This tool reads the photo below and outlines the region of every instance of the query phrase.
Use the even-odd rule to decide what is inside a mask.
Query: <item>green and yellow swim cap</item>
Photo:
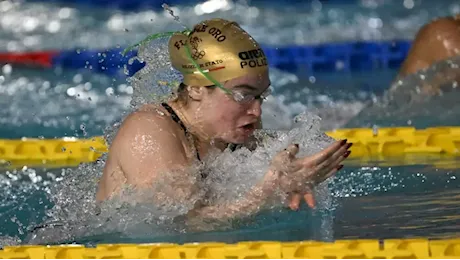
[[[183,83],[187,85],[196,86],[205,86],[214,85],[216,81],[222,83],[231,79],[250,74],[255,75],[260,75],[268,70],[268,63],[265,55],[259,44],[245,31],[236,23],[221,19],[206,20],[196,25],[188,35],[183,33],[176,33],[170,38],[168,47],[172,66],[183,74]],[[195,67],[195,64],[199,66],[200,70]],[[207,76],[202,73],[203,71]]]

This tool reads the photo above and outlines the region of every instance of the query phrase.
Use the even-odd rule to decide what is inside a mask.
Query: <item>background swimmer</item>
[[[440,18],[424,25],[417,33],[410,50],[397,76],[388,92],[376,101],[372,100],[355,115],[351,115],[344,127],[363,127],[405,125],[407,124],[419,128],[427,127],[431,124],[439,125],[439,113],[443,113],[446,117],[458,118],[452,110],[446,113],[446,107],[453,107],[456,97],[452,95],[450,101],[443,97],[443,93],[455,90],[460,80],[460,71],[458,65],[460,58],[460,15],[456,16]],[[426,104],[431,104],[428,110]],[[448,125],[453,124],[450,119]]]
[[[214,150],[224,150],[230,146],[246,144],[259,124],[261,115],[261,104],[269,89],[270,84],[268,67],[265,56],[258,43],[235,23],[220,19],[214,19],[199,23],[189,35],[177,34],[170,39],[169,48],[172,65],[183,74],[184,79],[174,99],[160,105],[149,104],[128,116],[123,123],[111,145],[108,160],[98,187],[97,200],[103,201],[120,192],[124,185],[129,185],[139,189],[148,189],[162,174],[176,175],[185,180],[190,176],[200,178],[204,173],[192,167]],[[298,208],[302,195],[310,206],[314,206],[311,189],[340,170],[344,159],[348,157],[351,144],[345,140],[336,142],[321,152],[311,156],[296,158],[300,146],[293,144],[275,156],[263,181],[235,202],[224,205],[199,205],[189,214],[205,218],[229,218],[257,211],[267,200],[276,188],[292,195],[291,209]],[[187,199],[199,187],[185,181],[171,188],[170,197],[178,203]],[[197,72],[193,63],[200,68]],[[190,48],[185,44],[190,41]]]
[[[437,19],[423,26],[418,32],[414,40],[410,50],[398,74],[398,79],[401,79],[409,75],[428,68],[437,62],[460,55],[460,14],[453,17],[445,17]],[[431,84],[421,87],[422,93],[435,94],[439,92],[442,84]],[[444,75],[444,77],[453,77],[460,80],[460,76],[458,73],[455,75]],[[390,91],[394,91],[397,87],[394,84]]]

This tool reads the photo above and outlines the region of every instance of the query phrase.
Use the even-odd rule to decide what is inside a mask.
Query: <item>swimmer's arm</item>
[[[128,184],[138,189],[153,189],[156,199],[160,200],[167,199],[175,203],[182,203],[190,198],[195,190],[194,183],[189,182],[192,173],[188,171],[189,163],[182,143],[174,129],[174,123],[168,118],[160,113],[150,112],[135,112],[126,119],[119,131],[112,145],[110,153],[116,153],[120,167],[125,175]],[[161,185],[161,192],[156,191],[153,187],[158,181],[165,181],[167,178],[168,182]]]
[[[427,68],[431,66],[434,63],[460,54],[459,52],[460,48],[460,34],[458,30],[460,23],[452,18],[442,18],[423,26],[417,34],[412,46],[399,72],[398,78],[401,78]]]
[[[223,220],[240,217],[250,216],[260,210],[269,200],[275,189],[276,179],[276,175],[271,171],[269,171],[261,182],[253,187],[253,188],[239,199],[229,202],[217,205],[203,206],[205,207],[198,208],[190,212],[189,217],[196,217],[208,219]]]

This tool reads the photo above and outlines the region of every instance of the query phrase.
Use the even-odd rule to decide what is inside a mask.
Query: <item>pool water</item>
[[[93,235],[88,237],[81,237],[70,240],[56,240],[55,243],[77,242],[82,243],[130,243],[211,241],[232,242],[254,240],[273,240],[290,241],[314,239],[326,241],[337,239],[370,238],[378,239],[382,238],[441,237],[457,237],[460,233],[458,218],[460,214],[459,200],[460,194],[458,180],[460,173],[459,169],[435,169],[429,166],[401,166],[397,167],[345,167],[330,185],[332,199],[326,208],[315,210],[308,209],[304,204],[298,212],[281,209],[270,212],[263,212],[252,218],[233,223],[232,228],[224,231],[165,235],[157,233],[136,235],[119,233]],[[20,180],[12,181],[12,174],[2,175],[0,205],[0,232],[5,243],[6,237],[24,239],[30,234],[30,227],[47,219],[44,209],[51,206],[46,194],[49,190],[51,177],[59,180],[60,170],[47,171],[43,170],[35,171],[27,170],[15,175],[24,177]]]
[[[424,165],[381,167],[345,167],[330,186],[331,192],[320,196],[325,206],[322,210],[313,211],[304,207],[298,212],[290,212],[284,209],[271,212],[263,212],[253,218],[234,223],[230,230],[214,232],[165,235],[102,234],[95,236],[75,238],[77,242],[89,243],[106,242],[166,242],[267,240],[291,241],[309,239],[327,240],[353,238],[453,237],[458,235],[459,172],[457,168],[439,169]],[[40,137],[51,138],[65,136],[88,137],[101,134],[128,110],[133,89],[123,79],[113,79],[106,76],[58,69],[44,70],[14,67],[4,64],[0,78],[0,138]],[[303,75],[294,75],[280,71],[273,71],[272,80],[277,100],[273,99],[265,104],[264,125],[268,128],[287,128],[291,117],[307,109],[323,117],[322,126],[324,130],[345,126],[372,126],[409,125],[419,127],[458,124],[457,94],[453,92],[426,102],[404,107],[397,106],[373,107],[372,102],[386,90],[398,71],[380,70],[363,73],[307,73]],[[344,5],[331,5],[295,7],[284,6],[260,8],[253,5],[248,13],[246,6],[239,4],[229,5],[228,9],[197,17],[198,9],[191,7],[180,7],[175,9],[187,25],[202,19],[217,16],[237,20],[258,39],[263,43],[272,44],[288,43],[307,44],[351,40],[411,39],[422,24],[437,16],[444,16],[460,11],[460,5],[455,1],[443,1],[441,5],[431,1],[416,1],[412,9],[405,8],[400,1],[364,1],[359,7]],[[35,50],[39,49],[98,48],[113,47],[113,43],[124,45],[135,43],[152,32],[178,29],[165,13],[149,11],[124,13],[114,10],[67,7],[35,2],[3,1],[0,5],[1,19],[0,46],[5,46],[3,51]],[[72,178],[68,173],[62,177],[63,169],[24,169],[15,171],[0,170],[0,245],[27,242],[31,227],[47,220],[46,209],[52,207],[48,197],[52,186],[62,178]],[[57,239],[55,243],[68,242]]]

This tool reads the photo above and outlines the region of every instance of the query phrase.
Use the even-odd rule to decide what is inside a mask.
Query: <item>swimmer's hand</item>
[[[271,170],[277,177],[279,186],[282,190],[290,195],[290,202],[289,207],[293,210],[298,210],[302,197],[310,208],[315,208],[315,200],[312,194],[313,188],[327,179],[331,177],[339,170],[343,167],[342,161],[348,157],[350,153],[349,148],[353,145],[345,140],[341,140],[336,142],[318,153],[311,156],[300,158],[296,158],[299,148],[298,144],[290,144],[287,148],[276,155],[272,161]]]
[[[272,161],[269,171],[261,182],[253,187],[248,193],[233,201],[215,205],[199,206],[192,210],[187,215],[187,222],[190,227],[196,227],[201,226],[196,223],[207,219],[211,220],[225,221],[233,218],[249,216],[256,212],[260,211],[264,204],[268,202],[275,189],[279,188],[283,191],[291,195],[291,209],[298,209],[302,195],[309,206],[314,207],[314,200],[312,195],[312,191],[315,186],[333,175],[343,166],[340,164],[350,153],[348,150],[352,144],[345,141],[336,142],[322,151],[312,156],[301,158],[295,158],[299,150],[298,145],[291,145],[276,155]]]

